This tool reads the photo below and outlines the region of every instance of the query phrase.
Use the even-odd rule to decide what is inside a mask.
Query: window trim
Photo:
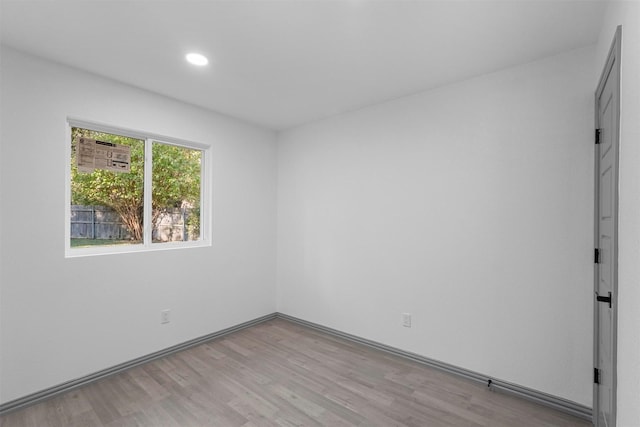
[[[67,117],[66,125],[65,154],[65,258],[82,257],[87,256],[144,252],[181,249],[200,247],[208,247],[212,245],[212,164],[211,145],[199,143],[143,131],[129,129],[71,117]],[[83,247],[79,248],[71,248],[71,208],[71,139],[73,126],[99,132],[108,133],[143,140],[145,144],[144,167],[144,187],[143,191],[144,205],[144,232],[143,242],[139,244]],[[179,241],[156,243],[152,242],[152,227],[146,225],[151,224],[152,170],[152,143],[167,144],[201,151],[201,173],[200,186],[201,198],[200,239],[195,241]]]

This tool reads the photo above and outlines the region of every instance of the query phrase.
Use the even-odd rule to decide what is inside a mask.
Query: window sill
[[[113,255],[133,253],[149,252],[207,247],[211,247],[211,241],[207,240],[199,240],[190,242],[175,242],[153,243],[149,245],[139,244],[124,245],[124,244],[108,246],[92,247],[79,247],[75,248],[67,247],[65,251],[65,258],[71,258],[104,255]]]

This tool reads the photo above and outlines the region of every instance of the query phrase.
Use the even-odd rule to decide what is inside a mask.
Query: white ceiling
[[[603,1],[529,0],[486,1],[302,0],[229,0],[225,1],[81,0],[1,0],[1,39],[3,44],[277,130],[284,129],[329,116],[595,43],[598,34],[605,5]],[[204,53],[211,61],[207,67],[198,69],[184,62],[184,54],[193,50]]]

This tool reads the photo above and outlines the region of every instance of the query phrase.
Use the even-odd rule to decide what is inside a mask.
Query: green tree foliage
[[[71,204],[108,206],[116,211],[131,234],[133,241],[143,241],[143,212],[144,168],[144,141],[127,137],[91,131],[84,129],[72,128]],[[154,143],[152,148],[153,156],[152,179],[152,220],[154,225],[158,217],[164,210],[175,207],[186,208],[194,211],[189,226],[190,232],[199,235],[199,218],[201,155],[200,151],[166,144]],[[77,170],[75,148],[80,137],[85,137],[130,146],[131,150],[131,169],[129,173],[114,172],[98,169],[90,173],[82,173]]]
[[[178,208],[187,209],[192,214],[188,216],[187,224],[190,236],[199,236],[200,197],[201,157],[201,151],[177,146],[158,143],[154,143],[152,149],[153,158],[152,179],[152,220],[155,225],[159,215],[167,209],[172,208]]]

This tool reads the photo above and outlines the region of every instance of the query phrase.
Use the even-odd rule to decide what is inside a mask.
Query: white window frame
[[[80,119],[68,117],[66,130],[65,151],[66,160],[65,165],[65,258],[100,255],[130,253],[212,246],[212,209],[211,202],[212,180],[212,159],[210,145],[159,135],[152,133],[128,129]],[[139,139],[145,141],[143,202],[144,206],[144,226],[142,243],[118,245],[83,247],[71,248],[71,208],[71,132],[74,127]],[[152,242],[152,226],[151,222],[152,214],[152,143],[168,144],[201,151],[201,171],[200,238],[195,241]]]

